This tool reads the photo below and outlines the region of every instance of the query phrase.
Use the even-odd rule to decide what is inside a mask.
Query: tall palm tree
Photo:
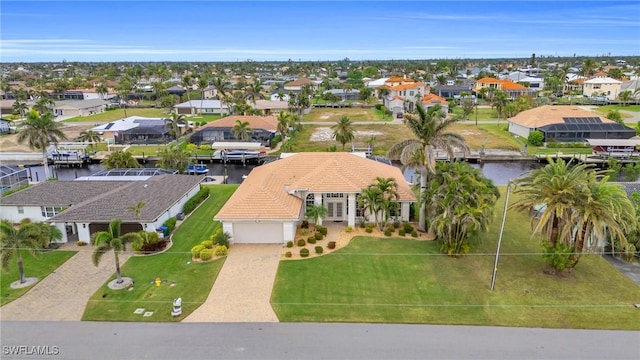
[[[128,206],[126,209],[134,214],[134,216],[137,220],[140,217],[142,209],[146,204],[146,202],[144,201],[139,201],[136,205]]]
[[[135,159],[130,151],[117,150],[108,154],[101,162],[107,169],[122,168],[138,168],[143,166]]]
[[[358,198],[359,206],[365,214],[373,215],[374,219],[374,224],[378,227],[380,223],[379,218],[381,208],[381,204],[383,200],[383,195],[381,189],[377,187],[373,186],[369,186],[366,188],[362,189],[359,197]]]
[[[290,125],[291,125],[291,116],[288,112],[284,111],[282,111],[278,114],[277,119],[277,130],[282,136],[283,140],[285,139],[288,133]]]
[[[198,81],[198,86],[201,92],[201,104],[200,109],[203,109],[203,103],[205,96],[205,91],[209,85],[207,73],[203,73],[199,76]]]
[[[54,106],[55,106],[55,102],[51,99],[48,97],[43,97],[39,99],[38,99],[34,105],[33,107],[38,113],[43,114],[51,111]]]
[[[251,101],[255,104],[257,99],[264,99],[265,97],[262,91],[263,91],[263,83],[258,79],[253,83],[248,85],[245,89],[246,95],[245,93],[246,99],[251,99]]]
[[[100,135],[96,132],[92,130],[88,130],[81,132],[77,140],[81,142],[88,142],[90,147],[94,147],[94,143],[98,143],[102,140],[101,139]]]
[[[22,128],[18,135],[17,139],[19,143],[28,142],[28,146],[32,149],[36,149],[42,151],[42,157],[45,174],[45,178],[48,179],[51,177],[50,171],[48,166],[47,149],[51,144],[56,144],[61,140],[66,140],[66,135],[61,131],[62,124],[55,121],[53,114],[49,112],[41,115],[33,109],[27,114],[27,118],[23,123]]]
[[[593,73],[593,72],[597,65],[593,59],[587,58],[583,63],[582,71],[584,76],[586,77],[590,77]]]
[[[182,85],[185,89],[187,96],[188,101],[190,102],[190,89],[193,83],[193,80],[191,76],[189,75],[185,75],[182,79]]]
[[[137,233],[133,233],[121,234],[121,220],[115,219],[110,222],[108,231],[102,231],[94,234],[92,241],[95,246],[95,249],[92,255],[92,261],[95,266],[98,266],[103,255],[109,251],[113,250],[115,259],[117,278],[116,283],[121,284],[123,281],[120,270],[119,254],[126,250],[126,243],[140,241],[140,235]]]
[[[96,91],[99,95],[102,100],[104,100],[104,97],[107,93],[108,95],[108,89],[104,81],[101,81],[96,87]]]
[[[509,98],[506,92],[502,91],[496,91],[492,99],[492,108],[496,108],[498,115],[498,124],[503,114],[503,111],[509,102]]]
[[[53,229],[47,229],[44,233],[39,226],[34,223],[29,223],[23,224],[18,228],[14,227],[10,220],[2,219],[0,222],[0,243],[1,241],[0,253],[1,265],[3,269],[9,271],[10,263],[14,256],[17,257],[17,261],[21,285],[26,282],[21,251],[25,250],[36,256],[39,254],[39,250],[43,249],[49,241],[62,239],[62,235],[59,229],[54,226],[44,224]]]
[[[624,90],[626,91],[622,91],[618,96],[618,99],[622,102],[623,106],[626,106],[632,99],[633,101],[633,96],[631,90]]]
[[[421,194],[426,190],[428,173],[435,173],[436,155],[436,149],[444,149],[448,154],[450,159],[454,159],[454,150],[457,148],[468,151],[464,138],[458,134],[446,132],[447,128],[455,123],[457,119],[445,119],[446,115],[439,104],[426,110],[420,104],[416,104],[417,116],[406,115],[405,123],[417,138],[405,140],[392,146],[387,153],[388,159],[399,160],[404,165],[411,163],[414,159],[421,159],[420,170],[420,184]],[[421,201],[420,205],[418,229],[424,232],[426,223],[425,202]]]
[[[355,131],[353,127],[353,123],[351,121],[347,116],[343,116],[337,123],[330,127],[333,132],[333,136],[336,140],[342,144],[342,149],[344,152],[346,143],[354,140],[355,136]]]
[[[313,204],[315,205],[308,206],[306,210],[305,216],[310,219],[313,219],[316,226],[322,225],[322,220],[327,217],[328,213],[328,209],[324,206],[320,204],[319,205]]]
[[[242,141],[249,141],[250,139],[250,134],[252,130],[249,126],[249,122],[247,121],[236,120],[236,124],[232,127],[231,132],[235,139]]]
[[[399,195],[397,191],[397,181],[393,178],[388,178],[376,177],[376,182],[371,185],[379,189],[382,195],[382,198],[379,205],[381,212],[381,229],[384,225],[389,220],[391,210],[397,206],[397,200],[399,199]]]
[[[606,170],[597,170],[590,164],[570,164],[561,159],[555,161],[549,158],[549,164],[540,169],[533,170],[529,174],[514,181],[516,187],[513,193],[522,195],[509,208],[529,213],[536,206],[543,204],[544,208],[537,219],[532,219],[532,235],[540,233],[552,249],[557,249],[559,244],[571,249],[571,255],[568,262],[568,268],[572,269],[577,264],[580,254],[585,250],[585,243],[597,236],[603,236],[606,232],[612,240],[626,245],[626,233],[636,226],[635,221],[629,220],[635,218],[633,205],[621,188],[613,184],[607,184],[608,178]]]
[[[188,123],[184,114],[172,113],[170,118],[165,118],[165,125],[171,129],[171,131],[174,135],[176,143],[181,135],[181,125],[185,127]]]

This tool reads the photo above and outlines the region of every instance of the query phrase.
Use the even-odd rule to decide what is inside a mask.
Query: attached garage
[[[234,222],[233,226],[232,243],[255,243],[278,244],[283,244],[283,222],[264,222],[262,221],[257,223],[255,222],[248,223],[240,222]]]

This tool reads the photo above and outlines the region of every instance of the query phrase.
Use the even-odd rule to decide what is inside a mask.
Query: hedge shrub
[[[309,250],[307,248],[303,248],[301,249],[300,250],[300,256],[304,258],[304,257],[308,257],[309,255]]]
[[[199,244],[197,245],[196,245],[191,249],[192,257],[197,259],[200,258],[200,254],[203,249],[205,249],[205,247],[203,245]]]
[[[291,258],[292,256],[292,255],[291,251],[287,251],[285,254],[286,259],[287,258]]]
[[[213,257],[213,249],[208,249],[206,248],[202,250],[201,251],[199,255],[201,260],[203,261],[207,261],[212,259]]]
[[[289,248],[293,247],[293,241],[289,241],[286,243],[286,247]]]
[[[202,241],[201,244],[204,248],[209,249],[213,249],[213,244],[215,243],[211,240],[204,240],[206,241]]]
[[[399,236],[403,236],[403,238],[406,234],[406,233],[404,229],[399,229],[398,234]]]
[[[316,237],[311,237],[306,241],[310,244],[315,244],[316,242]]]
[[[418,237],[418,234],[416,230],[412,230],[411,232],[411,236],[414,237]]]
[[[318,232],[324,236],[326,236],[328,232],[328,229],[326,227],[322,226],[317,226],[316,229],[317,233]]]
[[[318,240],[322,240],[324,237],[325,236],[321,233],[319,232],[315,234],[315,239]]]
[[[297,241],[297,245],[300,246],[304,246],[306,245],[306,241],[303,239],[298,239]]]
[[[403,224],[403,228],[406,234],[407,233],[411,233],[414,229],[412,225],[410,223],[406,222]]]
[[[167,227],[167,234],[170,234],[175,228],[177,220],[175,217],[173,217],[168,219],[162,224]]]
[[[209,189],[207,188],[201,188],[195,195],[186,201],[183,207],[183,213],[186,215],[190,213],[203,201],[208,197],[209,193]]]
[[[228,251],[227,247],[223,245],[218,245],[220,246],[216,246],[215,250],[215,254],[218,256],[222,256],[227,255]]]
[[[336,245],[336,242],[334,241],[330,241],[327,246],[330,249],[335,249]]]
[[[276,147],[278,143],[280,143],[282,140],[282,138],[280,134],[279,134],[275,136],[274,137],[270,143],[270,148],[272,149]]]
[[[315,246],[315,253],[318,254],[322,254],[323,252],[323,248],[320,246]]]
[[[391,236],[393,232],[391,228],[387,228],[384,232],[385,235],[389,237]]]

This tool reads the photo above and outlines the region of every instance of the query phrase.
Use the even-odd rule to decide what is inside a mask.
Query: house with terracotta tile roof
[[[396,179],[399,205],[396,215],[400,220],[409,221],[410,205],[417,200],[414,194],[399,168],[366,158],[364,154],[340,152],[328,152],[326,153],[304,153],[286,154],[279,160],[254,168],[214,218],[222,222],[224,231],[232,235],[232,243],[275,243],[282,244],[294,240],[298,224],[304,220],[307,207],[314,205],[324,206],[328,211],[328,215],[322,222],[340,222],[353,227],[358,219],[366,219],[370,216],[357,202],[362,190],[376,181],[376,177],[391,178]]]
[[[318,87],[318,83],[305,77],[300,77],[295,80],[288,82],[284,84],[284,91],[300,92],[304,86],[311,86],[314,92]]]
[[[432,93],[427,93],[429,94],[424,95],[421,101],[422,105],[425,110],[436,105],[440,105],[445,114],[447,114],[449,109],[449,105],[446,99],[442,97]]]
[[[252,105],[254,109],[260,110],[263,115],[276,115],[283,111],[287,111],[289,107],[288,101],[268,100],[254,100],[256,101],[249,104]]]
[[[527,138],[532,130],[540,130],[545,136],[544,142],[581,142],[590,139],[628,139],[637,135],[634,129],[605,118],[595,113],[582,109],[577,106],[560,106],[546,105],[524,111],[508,119],[510,133]]]
[[[521,96],[535,96],[537,92],[533,89],[530,89],[522,85],[513,82],[509,80],[498,79],[494,78],[486,77],[476,81],[473,87],[473,91],[477,94],[483,88],[499,90],[505,92],[511,99],[515,99]]]
[[[384,105],[397,116],[405,111],[414,111],[416,104],[421,101],[424,95],[429,93],[429,86],[422,82],[415,82],[411,79],[405,78],[393,77],[386,81],[384,86],[387,90],[387,94],[383,100]],[[397,104],[397,100],[402,100],[403,104],[401,109]]]
[[[231,130],[236,124],[238,120],[242,122],[248,122],[249,124],[251,141],[259,142],[264,146],[269,146],[271,141],[277,132],[277,117],[273,115],[269,116],[251,116],[231,115],[209,123],[204,126],[199,128],[190,138],[191,142],[195,144],[209,144],[218,141],[236,141]]]

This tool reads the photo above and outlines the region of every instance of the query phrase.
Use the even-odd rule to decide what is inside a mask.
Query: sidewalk
[[[98,267],[94,266],[92,262],[92,250],[91,246],[78,247],[73,244],[68,244],[63,247],[79,251],[52,273],[38,283],[30,290],[19,298],[7,304],[0,308],[0,321],[80,321],[88,300],[115,272],[115,264],[112,253],[105,254]],[[126,254],[120,254],[120,266],[124,264],[130,255]]]

